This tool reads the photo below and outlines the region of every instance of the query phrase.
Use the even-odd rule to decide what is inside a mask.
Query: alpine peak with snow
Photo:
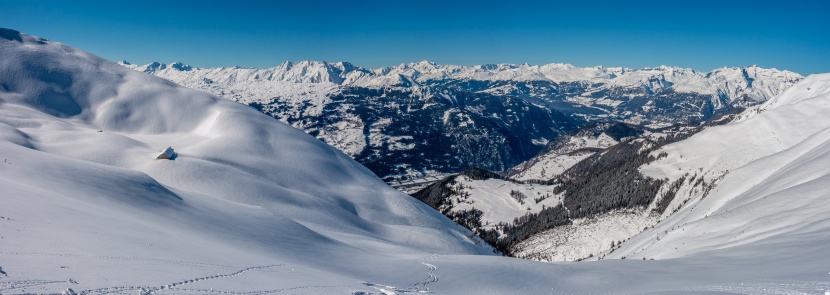
[[[471,66],[441,65],[425,61],[369,70],[344,62],[333,63],[314,61],[286,62],[272,68],[197,68],[178,62],[169,64],[157,63],[140,66],[121,61],[121,65],[167,79],[183,86],[198,89],[252,106],[316,137],[346,153],[389,182],[402,181],[458,172],[467,168],[481,168],[504,171],[535,156],[548,141],[588,123],[612,120],[659,127],[696,120],[702,120],[740,108],[756,105],[782,92],[803,78],[796,73],[752,66],[740,68],[723,68],[708,72],[668,66],[638,69],[614,67],[576,67],[566,64],[550,64],[538,66],[505,64]]]
[[[374,69],[365,69],[347,62],[303,61],[295,62],[287,61],[275,67],[260,69],[233,67],[225,68],[195,68],[178,61],[168,64],[156,62],[145,65],[133,65],[125,60],[118,63],[130,68],[164,77],[177,82],[191,81],[200,78],[207,78],[216,83],[224,83],[267,81],[302,83],[328,83],[361,87],[408,86],[431,86],[455,80],[476,81],[550,82],[555,83],[578,82],[628,87],[642,87],[651,92],[658,92],[664,89],[672,89],[677,92],[689,92],[715,95],[727,101],[744,100],[765,101],[803,77],[793,72],[761,68],[756,65],[738,68],[722,68],[707,72],[701,72],[686,68],[661,66],[651,68],[633,69],[618,67],[578,67],[568,64],[556,63],[541,65],[492,64],[472,66],[442,65],[427,61]],[[490,89],[490,92],[507,91],[503,89]]]
[[[830,172],[830,121],[821,115],[830,111],[830,74],[810,76],[763,105],[740,113],[732,123],[704,128],[688,138],[650,151],[654,159],[636,170],[646,177],[664,180],[661,190],[680,182],[674,196],[653,225],[620,242],[599,262],[549,263],[498,256],[477,237],[428,206],[389,187],[360,164],[319,140],[246,106],[129,69],[67,45],[0,28],[0,179],[0,294],[395,294],[426,292],[441,294],[584,293],[818,293],[830,290],[828,243],[830,198],[826,177]],[[170,147],[171,159],[155,160]],[[696,182],[707,183],[705,193]],[[473,179],[487,173],[471,173]]]

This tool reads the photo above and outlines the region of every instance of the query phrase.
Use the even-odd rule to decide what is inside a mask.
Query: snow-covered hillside
[[[564,226],[533,237],[517,246],[517,256],[539,257],[539,253],[550,253],[546,257],[555,260],[571,254],[588,255],[587,251],[574,251],[575,242],[592,250],[592,259],[626,258],[644,259],[660,259],[684,257],[708,252],[717,253],[733,251],[768,252],[774,247],[792,247],[810,255],[827,256],[826,246],[830,239],[830,215],[825,214],[830,205],[826,177],[829,173],[830,122],[824,114],[830,111],[830,73],[811,76],[763,105],[745,111],[729,124],[707,128],[688,139],[664,147],[652,153],[658,160],[639,169],[648,177],[666,180],[659,197],[644,210],[625,210],[582,220],[580,226]],[[802,256],[783,251],[766,254],[780,259],[791,259],[807,264]],[[665,203],[666,210],[655,214],[658,203]],[[663,200],[670,189],[676,192],[671,199]],[[615,244],[611,249],[606,245],[610,236]],[[609,224],[626,229],[609,229]]]
[[[0,294],[401,294],[428,291],[440,294],[551,294],[728,292],[753,294],[774,293],[817,293],[829,290],[826,224],[820,219],[828,204],[809,199],[824,191],[821,181],[808,182],[802,202],[816,201],[814,210],[780,220],[784,226],[757,242],[747,239],[741,247],[730,244],[728,237],[705,239],[706,245],[686,249],[663,261],[606,260],[597,262],[552,264],[490,255],[466,236],[470,234],[431,209],[389,187],[344,154],[303,133],[244,106],[124,68],[66,45],[0,28],[0,212]],[[731,204],[729,213],[764,209],[767,215],[789,213],[777,203]],[[794,166],[793,176],[817,176],[825,165]],[[176,151],[172,160],[154,159],[169,145]],[[752,216],[740,215],[728,222],[744,221]],[[758,228],[774,228],[761,223]]]
[[[718,184],[710,191],[705,190],[690,176],[669,208],[680,208],[656,226],[625,245],[612,256],[660,258],[680,257],[688,254],[732,248],[745,249],[759,249],[797,245],[806,253],[826,256],[830,230],[830,194],[828,178],[830,173],[830,121],[826,115],[830,110],[830,73],[810,76],[796,86],[761,106],[747,112],[735,123],[705,130],[687,140],[667,146],[660,152],[666,152],[669,156],[642,168],[644,174],[678,180],[685,175],[696,175],[699,182]]]
[[[312,287],[311,292],[375,290],[361,282],[374,281],[371,269],[398,269],[365,259],[382,255],[413,255],[413,274],[402,268],[400,275],[419,279],[425,273],[416,259],[435,254],[477,254],[489,252],[471,242],[466,231],[425,205],[387,186],[368,170],[340,152],[306,134],[243,105],[175,85],[167,81],[127,69],[71,47],[4,29],[0,41],[0,158],[0,185],[2,189],[0,266],[8,276],[0,279],[0,293],[57,292],[69,288],[91,294],[111,292],[137,293],[139,288],[173,288],[170,293],[206,293],[216,282],[238,291],[268,290],[273,288]],[[157,154],[170,145],[177,153],[173,160],[156,160]],[[267,287],[269,275],[292,279]]]
[[[561,197],[551,193],[552,187],[548,185],[524,185],[504,180],[494,179],[477,180],[462,176],[456,182],[462,197],[452,200],[452,208],[461,211],[475,209],[481,210],[483,214],[481,220],[485,228],[489,228],[501,222],[508,223],[528,213],[535,213],[546,207],[552,207],[561,204]]]
[[[459,223],[474,222],[479,230],[497,229],[499,224],[510,224],[529,214],[538,214],[545,208],[552,208],[562,204],[563,194],[557,191],[557,184],[549,182],[572,166],[596,153],[601,152],[623,140],[630,140],[640,136],[652,136],[651,132],[639,126],[607,122],[591,124],[563,135],[547,144],[546,150],[530,160],[517,166],[510,170],[507,178],[491,173],[479,173],[475,169],[449,176],[445,179],[412,192],[415,197],[423,200]],[[584,251],[582,256],[571,253],[549,260],[560,261],[580,259],[605,248],[599,246]],[[429,202],[430,195],[440,195],[444,199],[439,203]],[[634,230],[630,235],[639,232]]]
[[[542,180],[551,179],[560,174],[575,164],[599,151],[619,143],[622,139],[628,139],[650,133],[641,127],[619,123],[612,123],[606,122],[588,125],[564,135],[548,143],[545,150],[535,157],[512,168],[508,171],[510,178],[518,180]]]
[[[543,188],[558,202],[547,206],[562,204],[564,210],[545,213],[530,205],[525,218],[495,227],[504,237],[494,240],[491,233],[484,232],[483,237],[514,256],[547,261],[565,261],[632,257],[643,258],[653,244],[652,252],[674,258],[697,252],[691,250],[675,256],[663,242],[665,236],[685,225],[725,210],[730,212],[736,208],[722,208],[730,199],[745,195],[752,201],[742,201],[746,204],[757,202],[756,193],[780,167],[758,164],[778,153],[779,165],[790,165],[791,171],[813,160],[804,160],[797,165],[787,163],[798,159],[799,155],[824,143],[823,133],[830,125],[821,115],[828,110],[828,75],[817,75],[805,80],[796,87],[760,106],[705,123],[704,131],[678,143],[654,150],[666,136],[686,138],[701,127],[679,126],[677,130],[636,130],[620,133],[615,137],[640,136],[624,142],[609,137],[608,124],[584,127],[549,143],[546,152],[511,170],[514,181],[497,178],[474,181],[460,178],[445,187],[451,205],[445,214],[458,220],[460,216],[481,221],[481,225],[473,228],[480,233],[492,226],[493,218],[504,220],[501,216],[512,213],[514,218],[523,215],[512,210],[517,205],[510,203],[494,209],[490,200],[511,201],[511,193]],[[703,251],[710,251],[695,240],[710,233],[710,228],[718,228],[728,233],[720,233],[717,237],[731,236],[730,240],[711,241],[715,248],[727,246],[722,244],[744,244],[749,242],[740,239],[749,219],[729,226],[720,226],[715,222],[685,235],[680,244]],[[813,220],[816,214],[801,215],[795,212],[777,213],[771,202],[764,210],[771,210],[773,215],[792,214]],[[716,200],[710,197],[725,189],[730,179],[738,184]],[[639,249],[630,249],[629,239],[646,239],[635,242]],[[478,216],[465,212],[472,208],[480,210]],[[800,175],[800,181],[821,177]],[[632,172],[639,169],[643,175],[631,178]],[[752,175],[734,176],[736,170]],[[463,225],[477,224],[461,218]],[[823,173],[814,169],[804,173]],[[805,212],[812,209],[794,207]],[[813,141],[812,146],[803,142]],[[786,186],[772,191],[790,188]],[[712,126],[730,122],[723,126]]]

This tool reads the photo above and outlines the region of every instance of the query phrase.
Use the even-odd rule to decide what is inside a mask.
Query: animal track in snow
[[[51,284],[62,283],[66,283],[66,281],[43,280],[37,279],[20,279],[22,280],[4,281],[0,281],[0,294],[10,291],[19,290],[29,293],[24,289],[40,286]]]
[[[0,251],[0,254],[11,255],[49,256],[60,257],[68,257],[87,258],[107,260],[131,261],[144,262],[157,262],[167,264],[186,266],[203,269],[208,268],[215,269],[215,268],[228,270],[237,269],[238,267],[226,265],[203,263],[186,261],[170,260],[154,258],[129,257],[111,256],[95,256],[72,254],[48,253],[13,252],[6,252]]]
[[[284,264],[274,265],[250,267],[242,269],[232,273],[194,278],[171,283],[161,286],[154,287],[138,286],[125,286],[102,288],[88,290],[78,291],[78,295],[91,294],[104,294],[130,290],[139,290],[139,294],[145,295],[146,294],[154,294],[160,291],[167,290],[172,290],[178,286],[190,284],[202,281],[213,280],[217,279],[234,277],[250,271],[270,268],[284,266]],[[181,290],[177,288],[176,290]]]

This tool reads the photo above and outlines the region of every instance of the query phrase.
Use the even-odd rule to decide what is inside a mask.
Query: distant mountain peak
[[[22,37],[20,32],[15,30],[3,28],[0,28],[0,38],[12,41],[23,42]]]
[[[337,62],[303,60],[299,61],[286,61],[273,68],[262,69],[231,67],[231,69],[270,70],[276,73],[275,77],[285,77],[286,81],[315,83],[328,82],[339,84],[344,83],[359,86],[394,86],[395,81],[399,81],[398,75],[403,75],[408,80],[420,85],[429,80],[442,79],[491,81],[546,81],[558,83],[563,82],[593,82],[612,83],[619,85],[638,86],[652,77],[682,86],[695,83],[703,84],[690,87],[707,88],[708,93],[718,93],[706,79],[740,79],[740,77],[717,77],[735,72],[746,71],[753,75],[759,75],[794,83],[804,77],[796,73],[772,68],[762,68],[755,64],[744,67],[723,67],[707,72],[700,72],[690,68],[664,65],[634,69],[619,67],[609,67],[601,65],[590,67],[578,67],[565,63],[551,63],[540,65],[499,63],[467,66],[440,64],[427,60],[410,63],[402,63],[396,66],[367,69],[348,62]],[[190,71],[196,68],[180,62],[168,64],[154,62],[147,65],[131,67],[149,72],[171,68],[181,71]],[[284,75],[276,72],[293,72]],[[120,63],[127,66],[131,63]]]
[[[185,64],[181,62],[173,62],[168,66],[172,68],[181,71],[189,71],[193,69],[194,68],[189,65]]]

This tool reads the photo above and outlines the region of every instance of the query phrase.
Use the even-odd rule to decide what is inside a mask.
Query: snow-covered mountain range
[[[128,69],[67,45],[0,28],[0,226],[0,294],[404,294],[428,291],[441,294],[493,293],[497,294],[696,293],[719,292],[753,294],[818,293],[830,290],[828,243],[830,198],[827,193],[829,121],[822,116],[830,107],[830,75],[813,75],[765,105],[742,114],[737,122],[708,129],[649,154],[656,159],[638,170],[641,174],[681,184],[660,222],[616,246],[613,253],[599,253],[603,261],[576,263],[545,263],[492,255],[467,231],[425,205],[390,188],[354,160],[310,136],[247,107]],[[172,146],[172,159],[155,159]],[[715,186],[704,193],[696,179]]]
[[[249,105],[307,132],[348,154],[388,181],[455,172],[472,167],[501,171],[527,160],[541,150],[548,141],[587,122],[613,120],[660,127],[691,120],[703,120],[736,107],[756,105],[781,92],[803,77],[795,73],[751,66],[742,68],[723,68],[708,72],[666,66],[640,69],[594,67],[582,68],[564,64],[551,64],[539,66],[501,64],[474,66],[440,65],[425,61],[378,69],[366,69],[346,63],[304,61],[284,63],[276,67],[263,69],[237,68],[195,68],[182,63],[137,65],[121,62],[124,66],[162,77],[184,86],[202,90]]]
[[[761,68],[755,65],[741,68],[720,68],[707,73],[685,68],[662,66],[651,68],[633,69],[617,67],[577,67],[567,64],[556,64],[536,65],[494,64],[473,66],[441,65],[425,61],[375,69],[365,69],[346,62],[331,63],[318,61],[285,62],[276,67],[263,69],[231,67],[227,68],[195,68],[180,62],[168,64],[155,62],[147,65],[134,65],[121,60],[122,65],[141,71],[154,74],[181,84],[197,84],[199,80],[207,84],[214,83],[229,85],[239,83],[250,84],[262,81],[300,83],[328,83],[361,87],[416,86],[430,86],[446,84],[450,81],[481,81],[548,82],[557,83],[578,82],[611,86],[644,88],[653,94],[669,88],[674,91],[715,95],[723,101],[730,102],[741,100],[763,101],[781,92],[802,77],[792,72]],[[487,90],[494,93],[508,93],[519,90],[515,87],[500,87]]]

